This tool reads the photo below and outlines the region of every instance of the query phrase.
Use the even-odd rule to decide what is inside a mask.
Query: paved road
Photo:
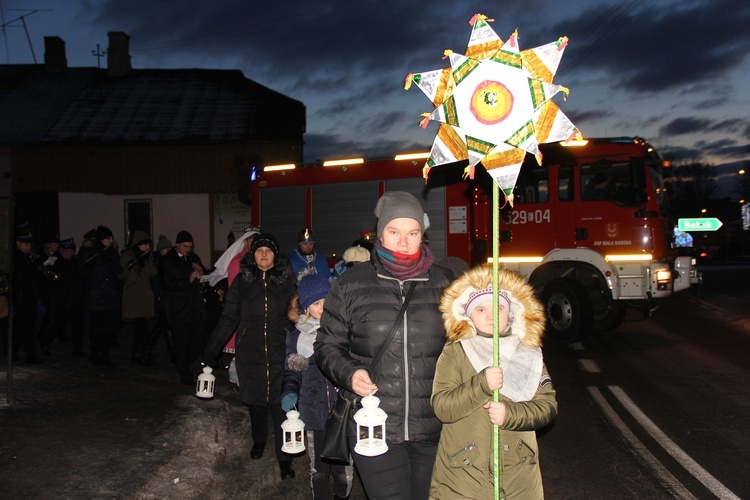
[[[738,496],[750,498],[750,491],[741,468],[750,461],[746,424],[750,408],[748,389],[747,306],[750,268],[707,270],[704,288],[667,301],[648,321],[626,322],[620,330],[573,346],[546,345],[545,356],[558,392],[560,415],[550,427],[540,432],[541,461],[547,498],[679,498],[685,491],[699,498],[710,497],[709,488],[680,462],[676,461],[623,403],[629,397],[674,443],[722,485]],[[67,345],[56,345],[44,365],[18,365],[14,371],[14,405],[9,405],[0,394],[0,498],[93,498],[152,499],[309,498],[307,475],[309,463],[304,456],[296,460],[297,480],[281,482],[271,452],[259,461],[249,460],[250,430],[246,411],[226,380],[226,372],[218,372],[217,397],[209,402],[193,397],[191,388],[181,385],[164,352],[159,353],[155,367],[130,366],[125,345],[114,352],[119,368],[104,370],[92,366],[87,360],[69,357]],[[6,387],[5,362],[0,360],[0,386]],[[365,498],[358,482],[351,499]],[[129,344],[126,329],[122,343]]]

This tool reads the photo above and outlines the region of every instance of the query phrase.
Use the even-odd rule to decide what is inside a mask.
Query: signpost
[[[681,231],[717,231],[723,224],[718,218],[682,218],[678,220],[678,229]]]

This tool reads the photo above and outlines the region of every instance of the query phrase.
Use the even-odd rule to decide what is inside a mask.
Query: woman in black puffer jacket
[[[378,239],[370,262],[356,265],[335,282],[327,298],[315,346],[315,355],[319,367],[337,385],[362,396],[372,393],[380,399],[380,407],[388,414],[386,438],[389,450],[376,458],[352,454],[369,498],[403,498],[426,499],[441,426],[430,405],[435,366],[444,344],[444,327],[438,307],[442,292],[454,277],[452,272],[434,264],[434,255],[422,241],[422,235],[429,222],[418,200],[407,192],[386,192],[376,206]],[[395,322],[403,300],[412,282],[417,284],[402,323],[376,368],[369,372],[368,366],[383,344]],[[353,443],[355,425],[352,421],[349,426]]]
[[[280,400],[285,365],[287,331],[293,326],[287,316],[288,305],[295,291],[296,278],[288,261],[281,253],[274,237],[267,234],[259,234],[255,238],[250,249],[241,262],[241,273],[233,282],[227,294],[222,315],[207,344],[202,359],[206,361],[216,359],[232,333],[236,330],[236,361],[241,401],[249,407],[254,444],[251,451],[251,459],[262,458],[268,434],[268,412],[270,408],[274,427],[276,457],[279,463],[282,479],[294,477],[290,456],[281,451],[282,439],[281,424],[285,419]]]

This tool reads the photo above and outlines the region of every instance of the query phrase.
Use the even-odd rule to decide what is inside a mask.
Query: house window
[[[125,240],[127,245],[131,244],[131,237],[135,231],[142,231],[149,235],[152,235],[152,199],[126,199],[124,202],[125,225],[126,231]]]

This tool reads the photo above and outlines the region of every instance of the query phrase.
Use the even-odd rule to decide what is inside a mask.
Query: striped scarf
[[[426,273],[435,261],[434,255],[428,247],[422,244],[417,252],[410,255],[392,251],[384,248],[379,240],[375,244],[376,254],[380,262],[390,275],[402,281],[419,277]]]

